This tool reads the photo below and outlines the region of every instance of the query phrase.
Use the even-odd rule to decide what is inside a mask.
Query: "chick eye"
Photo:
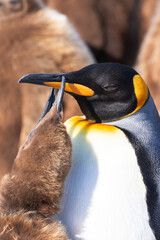
[[[109,93],[112,92],[110,93],[114,92],[118,90],[118,86],[112,85],[105,85],[107,86],[103,86],[103,89],[108,93]]]
[[[11,5],[15,5],[20,1],[15,0],[11,0],[10,3]]]

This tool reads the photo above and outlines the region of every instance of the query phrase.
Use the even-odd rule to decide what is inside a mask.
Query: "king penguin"
[[[60,74],[32,74],[23,77],[19,82],[24,82],[51,86],[59,89],[63,76],[66,80],[65,91],[73,95],[77,101],[85,117],[74,117],[70,119],[65,123],[72,142],[73,151],[72,158],[72,167],[65,183],[65,191],[62,203],[62,211],[57,217],[66,226],[69,237],[73,240],[95,240],[99,239],[106,240],[160,240],[160,119],[149,91],[142,77],[134,70],[130,67],[116,63],[102,63],[91,65],[77,71]]]

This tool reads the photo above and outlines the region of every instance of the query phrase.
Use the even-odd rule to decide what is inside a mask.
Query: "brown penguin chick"
[[[149,88],[155,102],[157,108],[160,114],[160,82],[159,78],[160,74],[160,64],[159,66],[160,57],[160,13],[159,15],[160,9],[160,3],[158,0],[157,4],[155,13],[154,13],[152,21],[150,22],[150,26],[142,44],[139,53],[135,68],[136,68],[139,73],[143,76]]]
[[[61,114],[57,113],[57,104],[55,104],[50,111],[37,125],[20,149],[12,167],[11,172],[4,176],[2,179],[0,187],[0,239],[3,240],[7,239],[32,240],[42,240],[40,239],[53,240],[68,239],[63,226],[59,223],[48,218],[60,211],[61,198],[63,193],[64,182],[71,166],[71,142],[61,118]]]
[[[22,212],[19,212],[10,214],[6,215],[6,214],[0,216],[0,239],[3,240],[68,240],[64,227],[58,222],[52,220],[45,219],[41,217],[37,217],[34,213]]]
[[[31,88],[27,85],[20,88],[17,83],[17,79],[27,74],[41,72],[41,73],[66,72],[79,69],[94,62],[94,59],[88,49],[66,17],[58,12],[47,7],[39,0],[18,0],[14,1],[6,0],[0,0],[0,87],[0,163],[1,167],[0,172],[0,177],[10,169],[18,150],[18,145],[23,143],[30,131],[34,126],[44,107],[44,103],[47,99],[48,89],[38,86],[34,86]],[[64,120],[71,116],[81,114],[78,106],[75,100],[71,96],[64,96],[65,101],[64,106]]]

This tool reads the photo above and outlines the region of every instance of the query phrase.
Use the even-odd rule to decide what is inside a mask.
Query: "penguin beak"
[[[30,74],[23,77],[17,82],[22,83],[29,83],[33,84],[44,85],[59,89],[61,85],[62,77],[65,76],[66,78],[65,91],[69,93],[72,93],[77,95],[86,96],[92,96],[94,95],[94,91],[90,88],[81,84],[77,83],[69,83],[69,81],[67,78],[67,74],[61,73],[59,74]]]

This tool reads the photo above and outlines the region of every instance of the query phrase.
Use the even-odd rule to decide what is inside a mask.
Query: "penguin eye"
[[[118,90],[118,86],[114,85],[106,85],[104,86],[103,87],[104,91],[108,93],[112,93],[117,91]]]
[[[20,1],[15,0],[11,0],[10,3],[12,5],[14,5],[18,3]]]

